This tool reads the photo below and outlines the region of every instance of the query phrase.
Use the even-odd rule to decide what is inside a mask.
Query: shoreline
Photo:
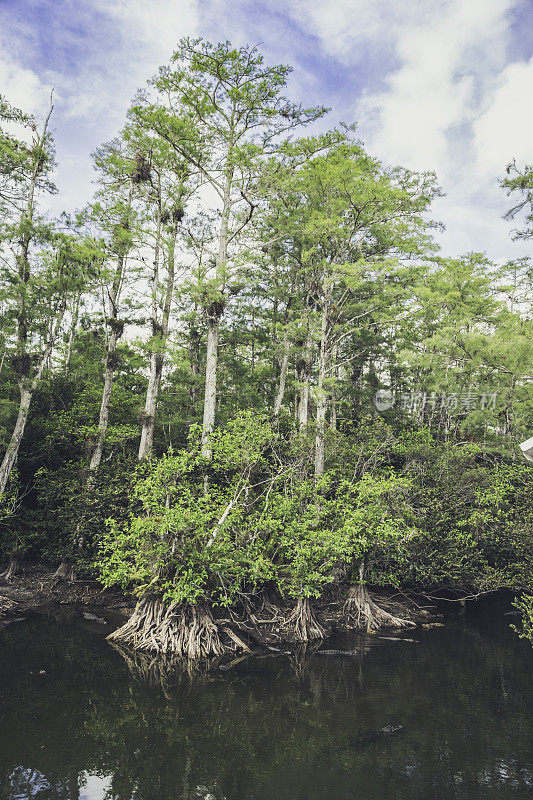
[[[12,579],[0,582],[0,630],[15,622],[23,620],[26,615],[61,606],[74,606],[92,608],[99,613],[111,612],[114,619],[104,621],[119,625],[128,618],[135,608],[136,602],[134,597],[117,590],[105,588],[94,579],[80,578],[71,582],[55,577],[55,569],[45,563],[21,563],[20,572]],[[434,623],[443,618],[435,605],[424,608],[419,605],[414,596],[404,595],[401,602],[396,599],[398,591],[381,591],[372,592],[373,598],[388,610],[399,615],[407,615],[417,626]],[[316,601],[313,605],[326,628],[326,639],[333,634],[350,629],[343,622],[343,608],[345,600],[338,587],[337,591]],[[260,628],[261,641],[265,648],[291,642],[290,637],[282,635],[277,625],[248,625],[244,622],[244,628],[250,627],[250,637],[253,641]]]

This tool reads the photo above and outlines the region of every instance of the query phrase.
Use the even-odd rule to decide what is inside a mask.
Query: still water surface
[[[58,617],[39,618],[19,623],[0,632],[0,800],[105,800],[371,800],[516,800],[533,797],[533,649],[508,631],[510,618],[491,615],[405,635],[417,642],[393,641],[375,636],[354,636],[334,644],[358,649],[357,658],[318,657],[307,651],[284,656],[245,659],[228,670],[190,676],[170,674],[155,665],[129,663],[102,638],[107,629],[80,619],[80,613],[71,610]],[[402,732],[372,740],[372,734],[384,726],[403,726]]]

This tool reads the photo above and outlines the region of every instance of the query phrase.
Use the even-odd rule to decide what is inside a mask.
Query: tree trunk
[[[287,374],[289,359],[288,337],[288,333],[285,329],[283,340],[283,353],[280,372],[278,392],[275,400],[273,413],[275,417],[279,416],[284,398]]]
[[[206,312],[209,322],[207,341],[206,366],[206,374],[202,431],[202,454],[206,459],[211,459],[212,452],[210,438],[214,428],[216,412],[216,394],[218,359],[219,329],[220,321],[223,311],[222,292],[225,285],[229,232],[229,222],[231,207],[231,189],[233,177],[233,166],[227,170],[224,190],[223,205],[219,235],[219,247],[216,264],[216,276],[221,290],[220,297],[210,304]],[[228,152],[228,161],[233,147],[231,142]]]
[[[299,386],[300,384],[298,411],[298,421],[300,430],[305,431],[308,421],[311,362],[312,338],[309,319],[308,320],[308,327],[306,340],[302,357],[299,364],[298,372]]]
[[[14,429],[0,468],[0,497],[3,495],[12,469],[16,461],[20,445],[24,432],[29,413],[32,398],[39,383],[45,366],[48,360],[61,325],[66,305],[62,304],[56,312],[56,321],[38,367],[29,386],[22,377],[19,382],[20,396],[20,401],[18,414]]]
[[[9,477],[17,458],[19,448],[24,432],[30,408],[33,393],[24,387],[20,387],[20,401],[18,414],[14,429],[0,468],[0,496],[4,493],[6,488]]]
[[[210,459],[212,454],[212,450],[210,442],[210,438],[214,428],[216,408],[216,392],[219,334],[220,317],[217,315],[209,317],[209,325],[207,338],[206,371],[204,406],[202,433],[202,453],[205,458]]]
[[[107,637],[112,642],[136,649],[149,651],[160,654],[169,654],[193,660],[221,655],[227,648],[221,642],[219,628],[207,606],[173,603],[167,606],[161,600],[154,598],[143,598],[138,603],[130,619],[123,625]]]
[[[153,294],[155,298],[152,307],[152,320],[153,338],[155,346],[151,355],[150,364],[150,372],[145,403],[142,429],[138,457],[140,461],[150,455],[153,447],[157,401],[161,380],[164,362],[164,357],[169,325],[169,320],[174,286],[175,266],[175,246],[177,234],[177,226],[174,226],[168,252],[167,277],[161,322],[160,326],[158,320],[156,273],[158,258],[158,248],[156,254],[154,268],[154,281]]]
[[[109,412],[115,372],[117,364],[116,349],[118,341],[122,333],[123,327],[118,318],[118,303],[123,279],[127,256],[127,250],[120,249],[117,259],[117,263],[112,284],[108,291],[109,305],[109,315],[106,320],[107,325],[111,328],[107,341],[107,354],[102,399],[99,417],[97,440],[91,458],[85,486],[90,489],[95,479],[101,463],[109,419]],[[126,219],[124,223],[129,225],[134,182],[130,181],[126,209]]]
[[[327,393],[325,388],[326,374],[328,359],[328,321],[329,303],[326,295],[323,301],[321,320],[321,332],[318,373],[316,423],[315,446],[315,480],[323,475],[325,458],[325,437],[327,402]]]
[[[34,202],[36,186],[41,162],[38,153],[44,145],[48,124],[54,107],[51,103],[35,152],[33,168],[30,180],[26,207],[22,214],[22,237],[20,251],[17,257],[19,288],[17,308],[17,349],[19,355],[27,355],[26,348],[28,335],[26,305],[26,287],[30,278],[29,248],[32,237],[31,227],[34,215]],[[4,494],[11,471],[16,461],[21,441],[24,433],[32,398],[50,354],[64,314],[64,305],[60,305],[56,312],[56,325],[52,324],[47,345],[36,373],[28,386],[29,376],[24,376],[19,380],[20,400],[18,415],[12,435],[0,467],[0,497]]]
[[[200,334],[194,323],[190,326],[189,337],[189,349],[188,347],[191,377],[190,398],[191,404],[190,411],[191,415],[194,415],[199,396],[200,357]]]
[[[81,293],[76,297],[76,302],[74,307],[68,342],[66,355],[65,356],[64,371],[68,376],[71,358],[74,339],[78,322],[81,297]]]
[[[344,609],[348,622],[358,630],[374,631],[384,628],[400,628],[415,627],[415,623],[410,620],[400,618],[384,610],[373,601],[364,583],[364,563],[359,566],[359,583],[351,586]]]
[[[153,448],[153,444],[155,425],[155,419],[158,394],[160,386],[164,360],[163,353],[151,353],[150,366],[150,373],[143,415],[141,436],[138,455],[138,459],[142,460],[150,456]]]
[[[4,572],[0,574],[0,579],[8,581],[13,577],[20,573],[20,563],[17,557],[12,554],[9,558],[8,566]]]
[[[69,559],[64,558],[55,572],[52,577],[58,580],[66,580],[73,583],[76,579],[76,574],[75,570],[73,566],[68,560]]]
[[[325,630],[316,617],[308,597],[299,597],[293,610],[286,621],[286,625],[293,633],[296,640],[302,642],[306,642],[314,639],[323,638],[325,635]]]
[[[104,385],[99,417],[97,439],[91,458],[89,468],[89,473],[87,479],[87,486],[89,487],[93,484],[100,466],[108,426],[110,405],[116,365],[116,347],[118,340],[118,334],[115,328],[112,329],[108,342],[108,348],[104,378]],[[114,319],[116,323],[116,316]]]
[[[336,386],[336,382],[338,378],[337,355],[337,345],[333,344],[331,357],[333,364],[333,376],[334,380],[332,388],[330,392],[330,430],[334,433],[337,429],[337,407]]]

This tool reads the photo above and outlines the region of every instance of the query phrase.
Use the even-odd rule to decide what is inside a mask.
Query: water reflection
[[[221,662],[214,670],[191,671],[109,647],[95,627],[76,621],[72,613],[61,619],[38,619],[4,630],[0,636],[0,800],[180,800],[312,800],[364,798],[368,800],[477,800],[530,798],[533,781],[533,695],[530,678],[533,659],[531,648],[503,630],[472,623],[416,633],[416,643],[357,637],[336,643],[341,647],[357,647],[353,658],[319,657],[308,647],[284,655]],[[403,726],[395,736],[371,735],[388,726]]]

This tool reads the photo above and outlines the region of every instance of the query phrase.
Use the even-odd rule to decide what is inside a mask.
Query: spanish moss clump
[[[375,631],[385,628],[400,628],[415,627],[414,622],[396,616],[384,610],[373,601],[364,584],[359,583],[350,587],[349,594],[344,609],[348,625],[360,630]]]
[[[107,321],[107,325],[111,328],[118,338],[122,336],[124,329],[125,324],[123,320],[119,320],[114,318],[109,318]]]
[[[204,605],[181,604],[176,601],[167,606],[159,599],[151,598],[143,598],[137,605],[133,614],[127,622],[108,637],[110,641],[142,651],[149,651],[160,654],[169,654],[193,660],[222,655],[226,649],[221,641],[219,629],[208,607]]]
[[[180,206],[179,205],[175,205],[172,209],[172,218],[175,223],[178,223],[182,221],[185,214],[185,213],[184,209]]]
[[[132,183],[137,184],[150,181],[151,177],[151,163],[142,153],[138,153],[135,158],[135,165],[131,177]]]
[[[307,642],[314,639],[324,638],[325,634],[325,630],[316,617],[308,597],[300,597],[297,602],[293,610],[287,619],[285,624],[288,629],[293,632],[295,640],[301,642]]]
[[[25,377],[29,375],[32,365],[32,356],[26,353],[21,354],[16,354],[11,357],[11,364],[13,369],[15,373],[18,377]]]

